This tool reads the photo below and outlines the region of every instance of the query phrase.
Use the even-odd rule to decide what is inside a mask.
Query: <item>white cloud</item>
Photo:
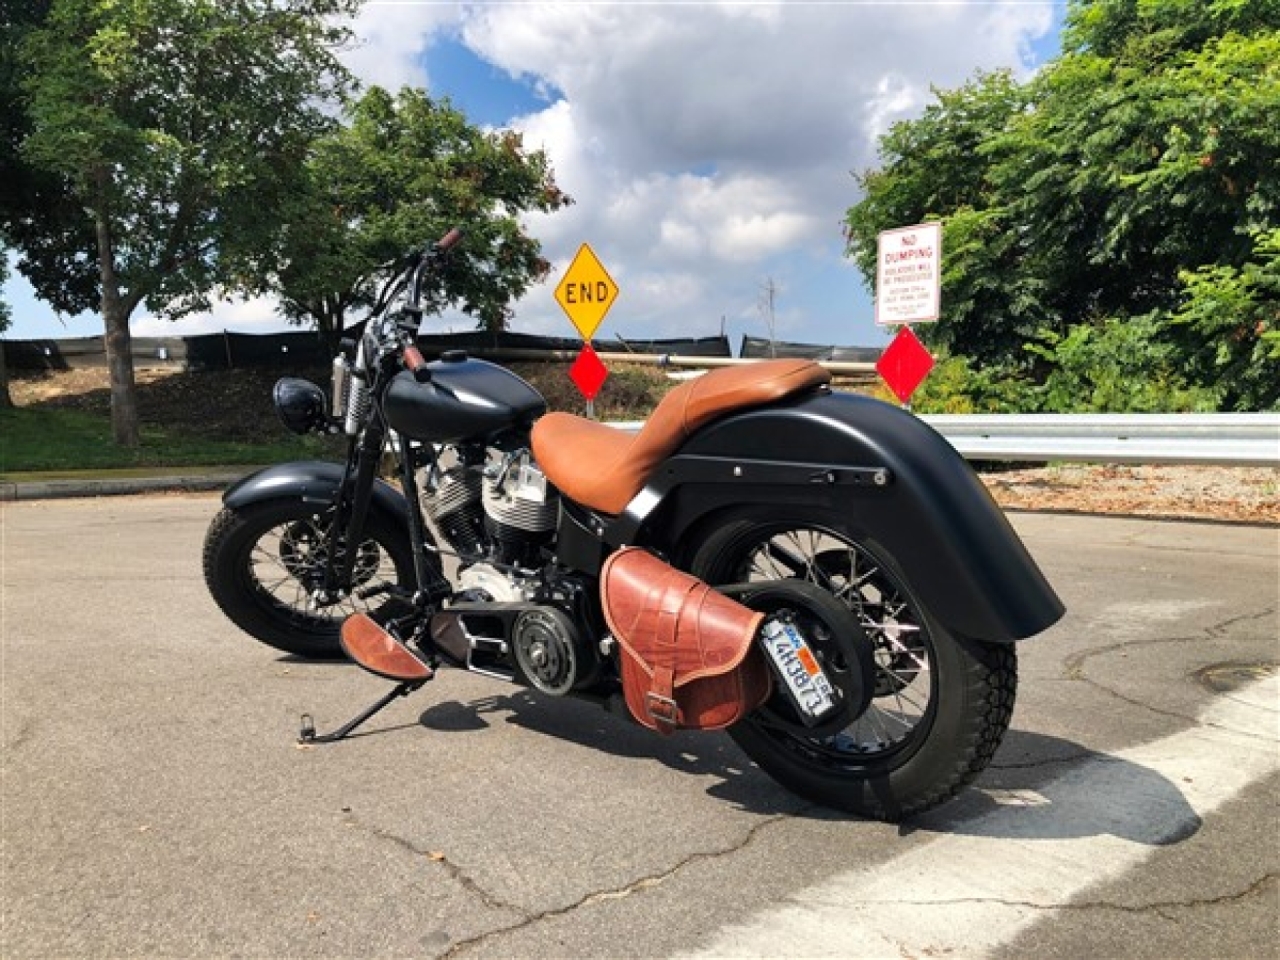
[[[342,55],[343,62],[364,84],[375,84],[394,91],[405,85],[430,85],[430,78],[423,73],[422,56],[436,32],[453,27],[458,22],[459,10],[453,5],[426,3],[389,3],[372,1],[365,3],[352,25],[358,41]]]
[[[542,112],[516,121],[530,146],[544,146],[553,161],[559,182],[578,202],[570,211],[530,221],[556,263],[565,263],[582,240],[591,242],[624,290],[610,321],[653,323],[663,308],[684,308],[700,319],[681,321],[715,323],[725,302],[750,303],[766,271],[790,269],[780,256],[820,257],[840,250],[842,214],[858,198],[850,172],[875,163],[875,139],[895,121],[919,112],[930,98],[930,86],[956,86],[979,68],[1024,68],[1028,41],[1051,28],[1050,5],[973,3],[578,4],[498,3],[465,8],[461,36],[480,56],[515,76],[539,78],[564,96]],[[517,309],[518,323],[558,314],[548,290],[538,288]],[[662,271],[673,271],[671,284],[653,282]],[[806,325],[786,313],[801,335]]]
[[[135,315],[131,322],[131,330],[134,335],[152,337],[185,336],[226,331],[244,333],[272,333],[284,329],[284,322],[276,310],[276,301],[271,296],[226,300],[215,303],[211,312],[182,318],[175,321],[147,314]]]

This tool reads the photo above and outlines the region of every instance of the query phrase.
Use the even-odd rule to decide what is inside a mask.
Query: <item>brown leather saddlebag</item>
[[[754,640],[764,616],[718,593],[701,581],[676,569],[640,548],[626,548],[608,557],[601,574],[602,605],[609,628],[620,645],[620,664],[625,697],[630,712],[642,724],[663,734],[679,728],[718,729],[732,724],[763,703],[770,693],[770,673]]]

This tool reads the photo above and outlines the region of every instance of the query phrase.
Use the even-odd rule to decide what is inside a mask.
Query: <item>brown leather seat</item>
[[[717,369],[669,391],[639,432],[634,434],[574,415],[556,412],[543,416],[532,430],[532,453],[551,483],[570,499],[604,513],[618,515],[643,487],[650,473],[664,460],[673,454],[696,429],[731,410],[764,404],[828,383],[831,377],[825,369],[811,360],[785,359]]]

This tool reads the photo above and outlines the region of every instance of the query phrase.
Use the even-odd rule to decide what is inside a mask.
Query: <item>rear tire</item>
[[[412,551],[407,537],[382,517],[371,512],[365,524],[365,540],[361,543],[351,586],[337,603],[315,608],[308,600],[324,562],[330,509],[292,498],[254,503],[238,509],[223,508],[213,520],[206,535],[203,554],[205,583],[218,606],[236,625],[266,645],[304,658],[331,659],[343,657],[338,631],[346,617],[359,611],[383,618],[401,602],[384,593],[364,600],[356,592],[385,582],[412,591],[415,578]]]
[[[1016,653],[1014,646],[964,642],[950,635],[924,607],[902,573],[881,546],[855,537],[837,517],[809,509],[743,508],[724,518],[694,551],[688,569],[712,585],[797,578],[823,588],[851,610],[874,646],[875,686],[870,708],[857,720],[835,736],[806,735],[771,723],[761,710],[728,730],[731,736],[765,772],[798,795],[830,807],[881,820],[898,821],[948,800],[988,765],[1011,720],[1017,684]]]

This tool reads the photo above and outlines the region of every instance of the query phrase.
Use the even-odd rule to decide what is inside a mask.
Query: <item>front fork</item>
[[[337,600],[351,583],[367,516],[385,433],[383,426],[376,418],[372,418],[350,448],[346,469],[334,503],[334,515],[327,531],[326,561],[318,599],[331,602]]]
[[[327,532],[329,540],[323,590],[330,598],[336,597],[351,583],[372,495],[388,431],[375,415],[353,445],[337,500],[335,517]],[[402,491],[408,502],[408,522],[415,572],[415,606],[427,606],[449,595],[453,589],[427,554],[431,549],[421,512],[415,472],[418,465],[417,451],[404,438],[400,438],[399,464]]]

